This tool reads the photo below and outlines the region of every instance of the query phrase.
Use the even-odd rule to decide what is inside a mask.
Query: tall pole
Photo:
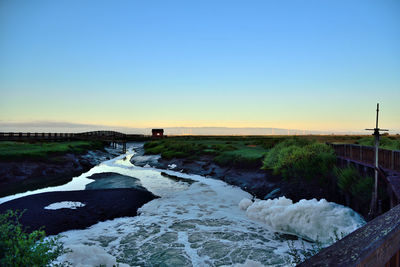
[[[370,210],[369,215],[374,217],[377,213],[378,190],[378,179],[379,159],[379,147],[380,131],[389,131],[384,129],[379,129],[378,125],[379,113],[379,103],[377,103],[376,116],[376,127],[373,129],[365,129],[368,130],[373,130],[374,132],[373,134],[375,138],[375,144],[374,148],[375,154],[375,172],[374,189],[372,193],[372,197]]]
[[[373,204],[373,208],[372,206],[373,213],[376,213],[378,194],[378,178],[379,156],[379,141],[380,135],[378,126],[379,108],[379,103],[377,104],[376,117],[376,126],[374,130],[375,144],[375,178],[374,185]]]

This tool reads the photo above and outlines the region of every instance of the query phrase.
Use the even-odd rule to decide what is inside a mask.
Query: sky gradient
[[[1,0],[0,5],[0,122],[52,122],[105,125],[119,127],[197,127],[203,126],[226,127],[266,127],[332,131],[358,131],[374,127],[376,102],[381,104],[381,126],[400,133],[400,1],[390,0],[280,1],[104,1]]]

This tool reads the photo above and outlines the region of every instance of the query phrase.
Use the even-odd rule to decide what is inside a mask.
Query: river
[[[294,247],[301,248],[304,242],[306,248],[312,247],[312,242],[304,241],[295,237],[300,236],[310,240],[321,240],[325,246],[330,243],[329,238],[334,236],[334,231],[345,234],[353,231],[365,223],[361,217],[349,208],[324,201],[304,200],[294,204],[286,198],[251,203],[252,196],[239,188],[229,185],[222,181],[197,175],[186,174],[171,170],[163,170],[150,167],[139,167],[132,164],[130,160],[139,144],[128,144],[127,153],[103,162],[65,185],[33,191],[0,199],[0,203],[17,197],[44,192],[72,190],[84,190],[86,185],[94,180],[86,178],[96,173],[113,172],[138,178],[146,189],[161,197],[146,204],[139,209],[140,215],[133,217],[120,218],[104,222],[100,222],[84,230],[73,230],[62,233],[61,241],[73,251],[58,258],[60,262],[67,261],[74,266],[94,266],[102,264],[111,265],[116,261],[131,266],[214,266],[242,264],[246,262],[248,266],[288,266],[288,240],[293,240]],[[161,175],[162,171],[172,175],[192,180],[192,183],[171,180]]]

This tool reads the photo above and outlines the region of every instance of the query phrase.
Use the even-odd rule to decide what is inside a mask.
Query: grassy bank
[[[279,177],[280,176],[285,184],[294,186],[301,185],[302,190],[310,190],[311,194],[315,192],[324,192],[323,195],[344,204],[359,203],[357,210],[361,210],[364,206],[368,208],[370,200],[372,180],[370,177],[361,177],[359,173],[353,169],[336,169],[336,157],[332,148],[324,143],[343,143],[368,145],[372,138],[368,136],[268,136],[247,137],[243,136],[220,137],[175,137],[151,141],[145,144],[145,154],[161,154],[163,159],[182,158],[189,160],[195,160],[204,156],[209,156],[209,160],[221,166],[226,166],[251,169],[266,169],[270,170]],[[399,136],[382,137],[382,144],[391,144],[394,149],[394,144],[400,140]],[[297,194],[294,190],[288,185],[289,193]]]
[[[261,164],[261,161],[267,149],[264,145],[263,140],[258,138],[236,137],[171,137],[169,138],[152,141],[145,144],[145,154],[161,154],[162,158],[166,159],[179,158],[185,158],[191,160],[195,160],[203,156],[211,156],[215,162],[221,166],[250,167],[255,167]]]
[[[195,160],[202,156],[211,156],[213,161],[221,166],[230,166],[242,168],[258,168],[262,166],[262,161],[272,147],[285,141],[293,139],[293,136],[188,136],[177,136],[158,140],[153,140],[145,144],[145,154],[161,154],[163,159],[182,158],[190,160]],[[299,136],[294,138],[308,144],[329,142],[334,143],[354,143],[366,136],[363,136],[308,135],[310,136]]]
[[[37,142],[33,143],[23,142],[15,142],[5,141],[0,143],[0,160],[5,161],[13,160],[34,159],[45,159],[53,155],[57,155],[69,153],[73,153],[80,154],[92,149],[101,149],[104,147],[104,143],[100,141],[81,141],[59,142]]]

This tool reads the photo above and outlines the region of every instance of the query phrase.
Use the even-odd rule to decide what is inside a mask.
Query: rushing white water
[[[328,243],[333,241],[341,235],[346,235],[354,231],[365,223],[363,219],[359,215],[349,208],[333,203],[328,202],[324,199],[317,201],[316,199],[308,200],[301,200],[295,204],[291,200],[284,197],[266,200],[258,200],[254,202],[248,199],[244,199],[239,203],[239,207],[243,210],[245,210],[248,217],[263,222],[274,231],[291,233],[313,241],[319,241],[324,243]]]
[[[131,165],[130,159],[134,152],[129,149],[127,154],[102,163],[64,186],[55,188],[50,191],[83,189],[86,184],[93,181],[85,178],[95,173],[106,172],[114,172],[140,179],[142,185],[155,194],[162,197],[145,204],[139,211],[140,216],[121,218],[98,223],[84,230],[75,230],[64,232],[61,241],[73,251],[60,257],[59,262],[69,261],[72,266],[94,266],[102,264],[112,266],[116,261],[132,266],[220,266],[224,265],[249,266],[287,266],[288,248],[287,233],[312,239],[324,231],[329,232],[335,229],[348,233],[364,223],[359,216],[345,207],[326,202],[305,201],[293,204],[287,199],[250,202],[251,195],[237,187],[229,185],[222,181],[195,175],[185,174],[171,170],[162,170],[169,174],[195,181],[194,183],[178,182],[160,175],[161,170],[148,166],[144,168]],[[294,245],[301,248],[301,240],[294,240]],[[328,240],[322,240],[327,245]],[[309,210],[318,208],[314,212]],[[99,257],[92,257],[93,253]]]

